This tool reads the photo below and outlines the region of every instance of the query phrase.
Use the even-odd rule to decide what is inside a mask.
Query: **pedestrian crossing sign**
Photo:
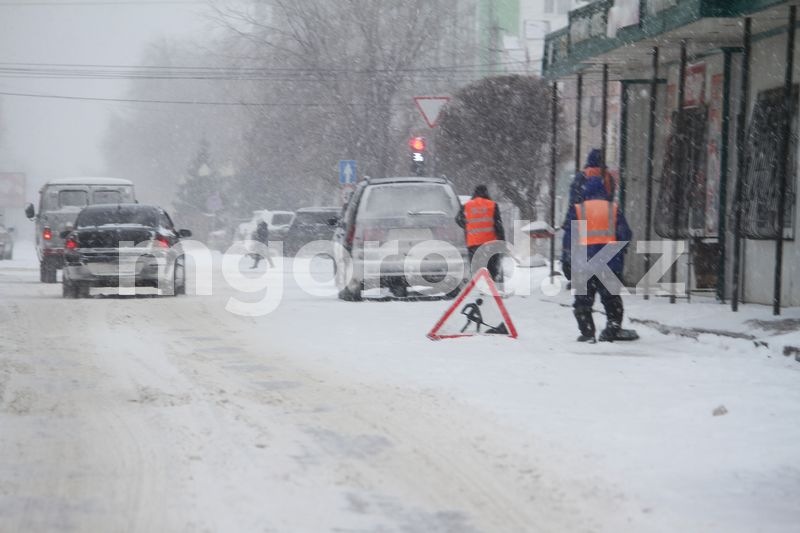
[[[428,334],[428,339],[435,340],[483,335],[495,335],[517,338],[517,331],[487,269],[481,268],[459,294],[451,305]]]

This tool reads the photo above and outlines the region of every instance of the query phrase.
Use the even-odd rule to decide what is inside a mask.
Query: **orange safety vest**
[[[586,231],[584,235],[583,224],[579,224],[579,242],[583,245],[607,244],[616,241],[617,204],[606,200],[587,200],[581,203],[575,204],[576,212],[576,217],[577,221],[586,220]]]
[[[466,242],[468,247],[479,246],[488,242],[497,240],[494,222],[496,203],[488,199],[478,197],[470,200],[464,205],[465,218],[466,222]]]

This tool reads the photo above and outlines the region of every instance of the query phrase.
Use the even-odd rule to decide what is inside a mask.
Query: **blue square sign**
[[[339,160],[339,181],[341,185],[354,184],[357,182],[356,160]]]

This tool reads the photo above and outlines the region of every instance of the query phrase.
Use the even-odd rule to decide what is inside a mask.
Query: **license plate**
[[[400,229],[395,229],[389,230],[387,234],[388,240],[405,241],[423,241],[432,239],[432,233],[430,229],[424,228],[402,228]]]

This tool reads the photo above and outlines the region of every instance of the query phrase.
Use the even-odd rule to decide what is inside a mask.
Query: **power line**
[[[117,5],[121,6],[134,5],[154,6],[161,5],[169,5],[192,4],[196,5],[203,4],[208,4],[208,0],[121,0],[117,1],[109,0],[72,0],[61,2],[52,0],[48,1],[44,0],[37,0],[35,1],[0,1],[0,7],[22,7],[53,6],[112,6]]]
[[[177,105],[197,105],[243,107],[352,107],[367,106],[370,104],[346,103],[341,104],[337,103],[293,102],[227,102],[211,101],[189,100],[167,100],[145,99],[121,98],[91,97],[63,95],[49,94],[27,93],[0,91],[0,96],[24,97],[48,99],[53,99],[130,103],[176,104]],[[390,104],[394,106],[402,104]]]
[[[508,66],[519,66],[529,63],[523,60],[516,61],[459,65],[440,65],[414,68],[352,69],[293,67],[238,67],[138,65],[88,64],[0,62],[0,68],[5,69],[33,70],[37,69],[58,71],[73,69],[104,69],[137,71],[160,70],[215,72],[224,72],[228,73],[245,72],[306,73],[349,73],[364,74],[410,72],[422,72],[441,71],[445,72],[477,70]]]

